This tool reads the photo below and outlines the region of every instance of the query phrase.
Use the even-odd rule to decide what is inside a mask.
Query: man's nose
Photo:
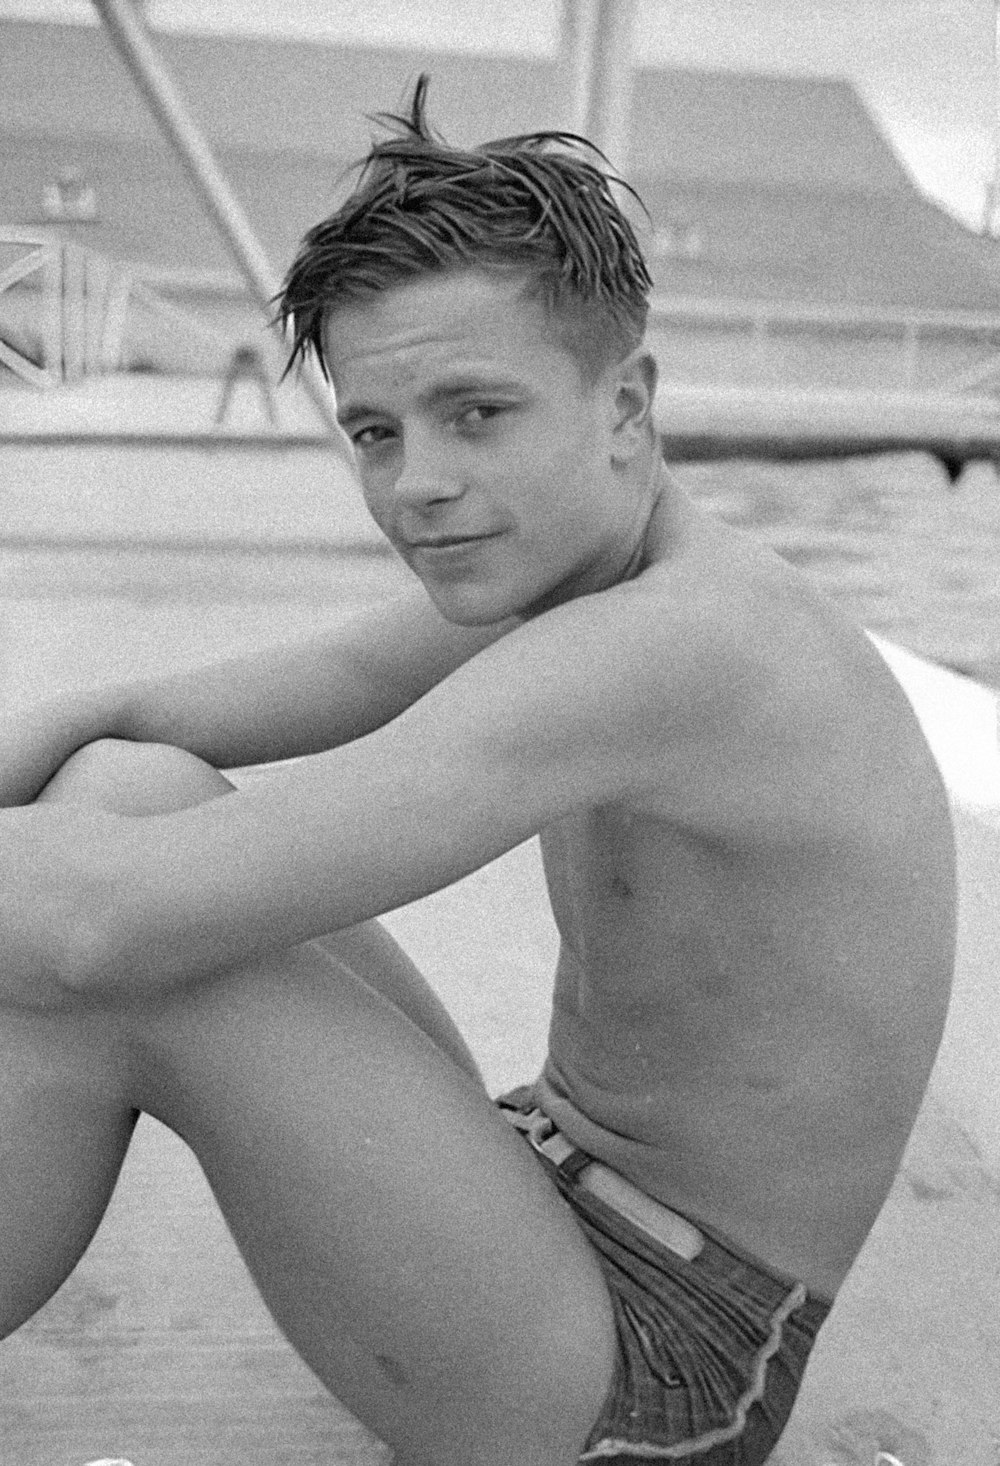
[[[422,434],[408,435],[405,443],[400,469],[394,485],[394,494],[398,503],[410,508],[419,509],[449,502],[461,496],[462,486],[460,478],[437,447]]]

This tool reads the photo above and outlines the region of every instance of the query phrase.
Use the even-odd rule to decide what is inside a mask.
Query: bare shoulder
[[[335,653],[349,648],[371,681],[395,690],[400,706],[407,706],[459,667],[506,634],[517,624],[511,621],[484,626],[461,626],[448,621],[436,608],[422,585],[415,583],[394,596],[359,607],[346,625],[338,625],[328,638]]]
[[[477,767],[498,763],[518,770],[522,783],[561,781],[592,807],[606,802],[703,833],[706,838],[755,847],[889,838],[933,829],[944,843],[949,834],[946,803],[932,756],[906,697],[862,628],[852,624],[799,573],[751,538],[696,513],[634,579],[561,604],[497,636],[414,710],[413,723],[426,721],[429,741],[446,725],[450,743]]]
[[[940,775],[909,700],[863,628],[851,621],[800,572],[743,532],[696,513],[675,552],[655,560],[641,576],[581,610],[575,635],[612,716],[633,720],[651,735],[659,752],[660,784],[650,793],[662,813],[731,834],[742,828],[763,838],[877,829],[883,839],[906,828],[949,842],[950,826]]]
[[[773,748],[776,735],[805,737],[798,693],[801,677],[789,663],[792,656],[807,670],[818,660],[832,661],[829,650],[796,646],[812,632],[816,610],[794,581],[786,583],[772,556],[758,556],[752,543],[695,519],[692,532],[676,537],[637,577],[555,607],[525,622],[479,655],[463,671],[463,708],[488,726],[494,743],[510,735],[539,757],[545,745],[559,743],[568,754],[576,744],[620,766],[615,784],[623,798],[635,794],[647,813],[650,798],[668,816],[692,812],[699,787],[717,788],[720,763],[736,768],[765,724],[771,725],[760,746]],[[788,602],[802,600],[793,613]]]

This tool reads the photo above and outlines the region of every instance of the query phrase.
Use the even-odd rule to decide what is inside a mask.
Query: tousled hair
[[[589,378],[628,355],[643,339],[652,281],[635,234],[611,189],[617,184],[639,199],[629,185],[597,166],[604,155],[584,138],[557,130],[497,139],[466,151],[449,145],[428,125],[425,108],[429,77],[423,73],[416,84],[408,117],[380,113],[376,118],[391,134],[373,143],[352,193],[336,211],[307,232],[276,299],[278,322],[293,335],[286,373],[312,352],[327,376],[321,332],[326,314],[426,275],[467,268],[524,277],[526,296],[541,302],[549,328]]]

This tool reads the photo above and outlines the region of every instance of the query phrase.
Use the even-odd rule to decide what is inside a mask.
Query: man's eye
[[[354,446],[362,450],[369,449],[382,445],[392,436],[391,429],[379,426],[370,426],[353,433],[351,440]]]
[[[503,407],[498,404],[477,404],[462,411],[458,419],[459,424],[463,427],[474,429],[483,425],[503,411]]]

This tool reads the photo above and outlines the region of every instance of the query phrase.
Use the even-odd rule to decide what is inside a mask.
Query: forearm
[[[359,609],[311,639],[263,648],[252,654],[111,686],[63,693],[18,713],[6,746],[14,751],[4,767],[3,725],[0,721],[0,806],[30,802],[62,763],[78,748],[103,736],[178,747],[220,770],[284,760],[342,746],[387,723],[457,667],[504,633],[507,627],[458,629],[443,622],[421,590],[414,594]]]
[[[219,770],[272,762],[318,751],[352,735],[351,714],[363,700],[346,655],[334,657],[323,642],[307,642],[268,649],[251,658],[228,660],[133,683],[123,692],[121,702],[121,736],[137,742],[167,744],[181,748]]]
[[[455,628],[444,623],[420,589],[420,594],[361,608],[313,638],[264,648],[248,656],[133,683],[122,701],[122,736],[137,741],[171,744],[222,770],[316,754],[349,743],[391,721],[444,677],[503,633],[504,628]]]

